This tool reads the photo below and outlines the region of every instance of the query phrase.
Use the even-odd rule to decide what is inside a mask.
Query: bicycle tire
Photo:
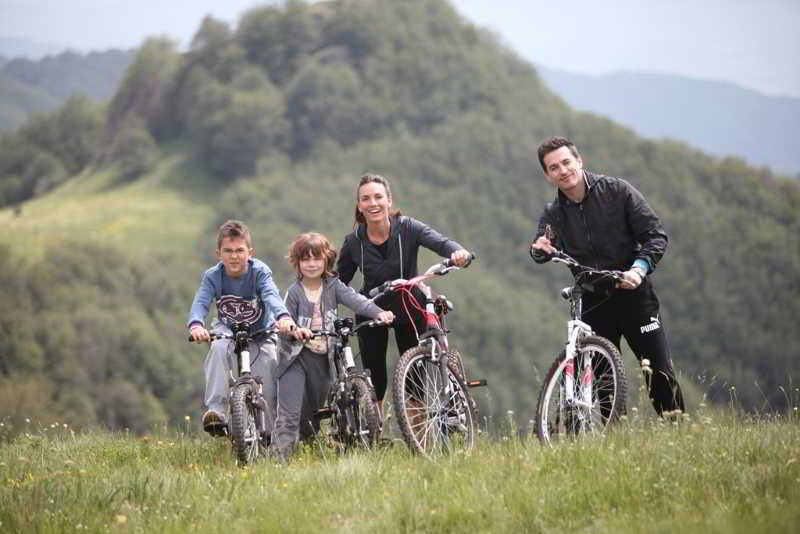
[[[349,404],[347,408],[347,418],[349,429],[349,434],[354,445],[367,448],[371,447],[376,443],[379,436],[381,423],[375,391],[363,377],[352,377]]]
[[[456,452],[466,452],[473,448],[477,431],[473,403],[457,365],[452,358],[448,356],[447,377],[451,390],[444,405],[439,394],[442,388],[439,364],[431,360],[429,347],[417,346],[405,352],[400,358],[395,368],[392,387],[393,406],[401,433],[411,451],[431,459],[439,455]]]
[[[260,441],[256,424],[257,408],[251,401],[252,391],[250,384],[238,384],[233,390],[230,403],[231,421],[231,437],[235,456],[238,463],[243,466],[252,463],[258,458],[260,451]]]
[[[623,362],[616,346],[608,340],[599,336],[588,336],[580,342],[578,349],[579,353],[574,362],[574,369],[582,369],[584,358],[591,357],[593,362],[592,381],[592,407],[589,409],[576,406],[568,406],[564,395],[566,359],[565,349],[561,352],[549,369],[538,399],[535,424],[537,437],[544,442],[550,444],[580,435],[603,435],[608,427],[626,413],[627,391],[627,378]],[[578,397],[579,380],[574,378],[574,395]]]

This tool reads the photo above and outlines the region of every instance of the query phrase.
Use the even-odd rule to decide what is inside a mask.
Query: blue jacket
[[[278,318],[289,314],[273,280],[270,268],[263,262],[251,257],[247,273],[238,278],[231,278],[225,274],[224,265],[220,262],[204,272],[200,286],[195,295],[188,317],[187,326],[196,323],[204,324],[212,301],[216,302],[217,318],[228,327],[237,322],[246,322],[251,326],[251,330],[258,330],[272,325]]]

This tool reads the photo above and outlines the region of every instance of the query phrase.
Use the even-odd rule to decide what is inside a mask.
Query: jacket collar
[[[586,200],[595,184],[598,182],[598,175],[594,173],[584,170],[583,175],[584,181],[586,185],[586,194],[583,200]],[[581,202],[575,202],[570,199],[559,189],[557,189],[556,201],[560,204],[565,205],[577,205]]]
[[[398,234],[399,236],[398,228],[399,230],[399,223],[400,215],[390,215],[390,230],[389,241],[394,240]],[[370,242],[366,235],[366,223],[359,223],[355,230],[355,234],[357,238],[361,241]]]

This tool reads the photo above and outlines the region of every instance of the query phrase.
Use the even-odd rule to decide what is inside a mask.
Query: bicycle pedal
[[[485,386],[489,383],[486,379],[479,379],[477,380],[471,380],[467,382],[467,386],[470,388],[480,387]]]

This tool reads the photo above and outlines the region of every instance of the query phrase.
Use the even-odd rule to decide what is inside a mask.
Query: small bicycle
[[[487,385],[485,380],[467,380],[461,355],[449,346],[445,317],[454,307],[444,295],[433,297],[431,289],[423,281],[461,269],[447,260],[432,266],[423,274],[409,280],[399,279],[387,282],[370,291],[370,297],[375,299],[389,292],[399,293],[408,316],[411,321],[411,308],[424,314],[426,330],[418,335],[419,344],[401,355],[394,369],[392,389],[393,406],[403,438],[411,450],[428,458],[443,453],[469,450],[474,446],[477,429],[477,417],[476,404],[469,394],[469,388]],[[424,308],[412,293],[413,288],[418,288],[425,297]]]
[[[234,351],[236,363],[236,375],[231,368],[229,399],[230,417],[228,429],[234,453],[239,464],[243,466],[254,462],[261,454],[266,452],[270,437],[266,428],[266,414],[268,409],[263,393],[263,377],[251,374],[249,343],[254,342],[261,342],[278,332],[276,327],[266,328],[251,332],[248,323],[238,323],[231,326],[231,334],[210,332],[211,341],[218,339],[230,339],[234,341]]]
[[[584,434],[603,434],[607,426],[626,413],[627,381],[625,369],[619,351],[611,341],[595,334],[589,325],[581,320],[583,291],[600,289],[611,286],[622,279],[621,271],[598,270],[582,265],[565,253],[558,251],[551,256],[552,261],[568,265],[574,276],[574,284],[562,290],[561,294],[570,304],[570,319],[567,324],[567,342],[565,348],[553,363],[546,376],[539,397],[536,411],[535,430],[539,439],[550,444],[561,439]]]
[[[314,336],[324,336],[333,340],[335,344],[330,363],[332,381],[326,405],[314,414],[317,419],[331,418],[331,436],[340,446],[344,450],[354,447],[370,447],[374,445],[381,432],[380,412],[375,391],[368,370],[357,370],[349,340],[360,328],[383,324],[376,321],[367,321],[354,326],[353,318],[345,318],[334,321],[334,331],[311,330]]]

